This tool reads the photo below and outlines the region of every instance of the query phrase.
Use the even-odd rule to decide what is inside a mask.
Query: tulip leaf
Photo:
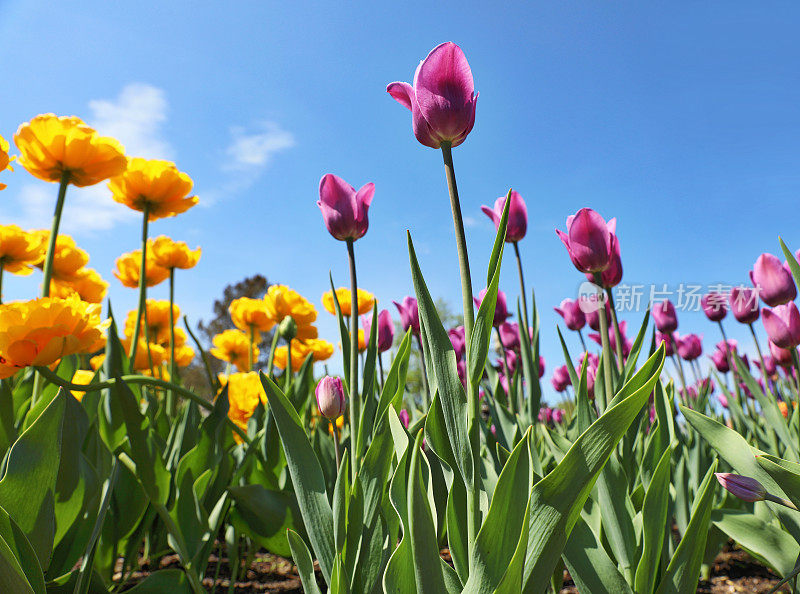
[[[10,547],[1,536],[0,538],[0,590],[4,592],[12,592],[16,594],[35,594],[35,593],[24,572],[19,562],[15,557]],[[41,575],[41,568],[39,572]]]
[[[483,375],[490,344],[498,290],[500,273],[499,266],[482,300],[476,316],[473,329],[467,349],[467,360],[469,367],[470,385],[477,388]]]
[[[622,573],[629,582],[633,581],[635,566],[637,559],[637,541],[633,523],[634,510],[628,494],[628,480],[616,454],[612,453],[597,480],[598,502],[603,512],[602,523],[603,531],[609,542],[611,550],[620,565]]]
[[[714,475],[717,465],[716,460],[707,472],[698,490],[690,521],[659,585],[658,593],[671,593],[694,592],[696,588],[704,555],[714,497],[714,489],[716,482]]]
[[[490,286],[497,270],[499,270],[505,243],[510,206],[511,189],[509,189],[504,205],[502,214],[498,224],[495,239],[490,257],[487,273],[487,278],[486,285]]]
[[[192,590],[184,572],[178,569],[162,569],[151,574],[138,584],[126,592],[132,594],[161,594],[168,592],[171,594],[192,594]]]
[[[663,453],[654,471],[644,498],[642,509],[643,524],[642,529],[642,552],[636,571],[634,584],[636,592],[643,594],[649,594],[653,592],[655,586],[657,574],[655,568],[659,566],[664,539],[664,535],[669,529],[667,520],[669,501],[671,449],[668,447]]]
[[[577,439],[558,466],[534,486],[531,495],[530,530],[524,574],[524,592],[542,592],[549,582],[570,532],[600,472],[619,441],[647,401],[660,374],[664,360],[663,344],[620,391],[618,404],[612,406]]]
[[[390,369],[385,379],[376,411],[375,419],[380,419],[385,411],[390,405],[394,406],[396,412],[399,413],[402,400],[405,390],[405,384],[408,368],[411,349],[411,339],[412,335],[410,330],[408,330],[401,341],[391,365]],[[375,424],[373,431],[378,427]]]
[[[315,576],[312,558],[308,549],[302,538],[294,531],[290,529],[287,532],[287,539],[292,553],[292,557],[297,567],[304,591],[308,594],[320,594],[320,592]]]
[[[469,550],[467,528],[467,496],[463,483],[459,481],[453,481],[449,491],[446,509],[446,519],[448,546],[455,569],[461,581],[466,582],[469,577]]]
[[[538,316],[535,301],[535,296],[532,296],[533,342],[524,316],[519,315],[519,303],[518,309],[520,352],[526,392],[525,407],[528,422],[533,423],[537,418],[541,402],[541,387],[539,381],[538,338]]]
[[[299,509],[293,493],[270,490],[259,484],[247,484],[239,486],[232,486],[227,489],[235,503],[230,512],[232,522],[239,532],[246,535],[261,546],[278,555],[288,555],[290,551],[284,538],[286,529],[302,529]],[[183,521],[180,528],[184,528]]]
[[[565,545],[563,556],[565,563],[579,591],[601,594],[632,594],[631,588],[592,530],[583,518],[579,516]]]
[[[8,565],[8,568],[0,567],[0,586],[6,570],[18,566],[25,578],[30,588],[37,594],[44,594],[45,590],[44,576],[36,553],[20,527],[13,520],[4,509],[0,508],[0,539],[3,545],[2,559],[0,565]],[[5,550],[7,546],[12,558],[7,557]],[[15,590],[5,590],[0,588],[2,592],[15,592]]]
[[[779,242],[793,276],[796,284],[800,287],[800,265],[794,255],[789,249],[786,245],[781,237],[779,237]]]
[[[650,308],[648,305],[642,324],[631,348],[625,364],[623,377],[624,377],[626,381],[632,376],[636,368],[637,361],[640,354],[647,328],[650,316]]]
[[[318,459],[309,441],[297,412],[277,385],[262,372],[260,378],[268,397],[268,403],[274,417],[280,436],[304,524],[308,528],[310,541],[326,580],[329,585],[335,556],[332,511],[327,495],[325,478]]]
[[[340,333],[341,348],[343,359],[344,374],[346,393],[350,393],[349,387],[350,383],[350,349],[346,346],[350,344],[350,334],[345,323],[343,315],[331,274],[329,274],[330,285],[331,287],[333,304],[338,321]],[[350,323],[357,324],[355,319]]]
[[[758,463],[776,482],[795,506],[800,507],[800,464],[781,459],[770,455],[764,455],[757,458]],[[772,492],[768,488],[767,492]]]

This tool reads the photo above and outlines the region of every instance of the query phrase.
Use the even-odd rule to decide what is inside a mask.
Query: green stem
[[[518,242],[514,241],[513,244],[517,263],[521,294],[523,318],[525,323],[525,328],[530,328],[529,323],[528,311],[523,269]]]
[[[253,371],[255,366],[255,326],[251,325],[249,329],[250,330],[249,335],[249,356],[250,370]]]
[[[141,261],[139,275],[139,296],[137,312],[129,356],[132,367],[135,363],[135,357],[137,353],[139,333],[141,326],[141,322],[146,300],[146,263],[147,249],[148,227],[148,204],[146,201],[143,206],[142,247]]]
[[[578,330],[578,333],[581,344],[584,352],[588,352],[587,348],[582,332],[582,330]]]
[[[796,347],[789,350],[791,350],[793,362],[797,373],[797,385],[800,386],[800,359]],[[798,388],[797,391],[798,400],[800,401],[800,388]],[[795,386],[794,382],[791,383]]]
[[[380,386],[382,392],[384,385],[384,372],[382,362],[382,353],[378,351],[378,362],[380,377]]]
[[[50,293],[50,287],[55,250],[57,239],[65,198],[67,187],[69,184],[69,171],[64,171],[61,177],[56,205],[53,218],[43,270],[43,282],[42,297],[48,297]]]
[[[272,338],[270,351],[267,370],[267,376],[271,377],[273,372],[274,362],[274,356],[279,336],[277,329],[273,330],[273,338]]]
[[[770,393],[769,386],[769,381],[766,372],[765,364],[762,352],[755,332],[753,323],[749,323],[748,326],[752,336],[757,352],[759,358],[760,366],[762,377],[764,381],[767,392]]]
[[[611,365],[613,356],[610,348],[608,332],[608,321],[606,317],[605,304],[602,298],[602,280],[600,272],[594,272],[595,282],[599,290],[598,295],[599,308],[598,313],[603,360],[604,390],[604,398],[605,402],[601,403],[604,410],[607,405],[613,399]]]
[[[618,371],[622,374],[624,361],[623,358],[623,352],[622,337],[615,308],[612,292],[610,288],[606,288],[606,294],[609,301],[610,309],[614,332]]]
[[[291,386],[293,374],[292,365],[291,347],[292,339],[287,340],[287,362],[285,371],[284,376],[284,390],[286,394]]]
[[[175,357],[175,351],[174,310],[174,286],[175,268],[169,268],[169,313],[170,335],[170,382],[173,383],[177,381]],[[175,393],[170,389],[167,394],[167,409],[169,417],[174,417],[176,404],[175,399]]]
[[[354,243],[353,239],[347,239],[347,246],[351,285],[350,339],[350,382],[349,386],[350,404],[351,466],[352,480],[355,481],[358,470],[359,451],[356,445],[361,406],[358,388],[358,308],[357,277],[354,250]]]
[[[185,315],[183,318],[184,324],[189,335],[197,347],[202,359],[209,382],[212,399],[219,389],[218,383],[212,372],[206,351],[202,346],[196,336],[192,331],[188,323],[188,319]]]

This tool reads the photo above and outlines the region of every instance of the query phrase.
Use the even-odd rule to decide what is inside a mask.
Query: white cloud
[[[293,147],[296,143],[292,133],[283,129],[275,122],[264,121],[259,123],[256,130],[250,131],[239,125],[230,129],[232,140],[226,151],[229,160],[224,168],[231,170],[245,170],[255,173],[259,172],[268,165],[273,156],[277,153]]]
[[[139,157],[174,160],[174,149],[163,136],[162,127],[167,119],[168,104],[165,93],[162,89],[144,83],[132,83],[125,86],[115,100],[99,99],[89,101],[89,107],[93,115],[90,122],[101,134],[117,138],[124,145],[128,156]]]
[[[468,215],[463,217],[463,222],[466,227],[474,227],[479,226],[479,221],[474,217]]]

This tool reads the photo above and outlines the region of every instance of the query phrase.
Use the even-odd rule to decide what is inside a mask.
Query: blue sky
[[[777,235],[800,248],[797,207],[800,183],[800,49],[796,42],[797,6],[784,1],[765,9],[751,2],[537,2],[515,7],[466,2],[340,3],[243,2],[224,7],[212,2],[62,3],[0,1],[0,35],[6,49],[0,133],[9,140],[20,123],[43,111],[82,117],[104,133],[118,136],[132,155],[169,158],[193,177],[200,205],[180,217],[158,221],[150,229],[204,247],[201,264],[178,277],[177,300],[192,320],[209,316],[211,303],[225,285],[257,272],[301,291],[317,304],[322,335],[335,343],[334,324],[319,302],[330,269],[338,286],[348,283],[345,246],[328,236],[316,205],[319,177],[332,171],[358,187],[371,180],[376,186],[368,235],[356,244],[361,285],[375,292],[382,307],[412,292],[405,237],[411,229],[432,294],[460,304],[457,260],[440,153],[418,144],[411,133],[410,114],[384,92],[387,82],[411,79],[416,65],[436,44],[450,39],[464,48],[480,94],[474,131],[454,154],[475,280],[482,280],[495,229],[479,209],[513,186],[527,199],[530,231],[521,245],[528,281],[535,287],[542,318],[542,344],[550,372],[560,356],[552,307],[576,292],[580,279],[553,230],[579,208],[590,205],[607,218],[617,216],[626,283],[741,283],[760,252],[778,253]],[[111,276],[115,257],[138,246],[139,218],[113,202],[103,186],[88,191],[69,191],[64,231],[73,234],[110,285],[116,311],[132,308],[136,295]],[[48,227],[57,187],[37,181],[20,167],[1,178],[9,187],[0,194],[0,222]],[[716,328],[696,313],[682,315],[680,331],[704,332],[706,351],[719,339]],[[5,282],[6,299],[33,296],[38,280],[12,277]],[[512,297],[518,294],[514,263],[509,250],[501,285]],[[745,329],[727,320],[729,333],[749,343]],[[627,316],[637,328],[641,313]],[[151,294],[166,297],[166,285]]]

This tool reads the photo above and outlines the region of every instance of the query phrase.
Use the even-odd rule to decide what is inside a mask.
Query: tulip
[[[695,334],[689,334],[683,337],[679,337],[676,335],[675,340],[677,344],[677,350],[680,357],[687,361],[692,361],[698,358],[702,353],[702,336]]]
[[[402,409],[398,415],[399,419],[405,428],[407,429],[409,425],[410,421],[410,417],[408,412],[406,409]]]
[[[451,41],[435,47],[416,69],[412,85],[405,82],[393,82],[387,86],[387,92],[396,100],[412,112],[412,126],[415,137],[423,145],[436,149],[446,143],[453,147],[460,145],[473,128],[478,95],[474,91],[474,84],[471,70],[462,49]]]
[[[516,371],[519,360],[517,354],[513,351],[504,351],[505,362],[507,366],[509,374],[512,374]],[[502,366],[502,361],[498,361],[498,366]]]
[[[701,306],[707,318],[713,322],[718,322],[726,317],[728,306],[728,297],[722,293],[712,292],[705,295],[701,298]]]
[[[464,325],[448,330],[448,335],[456,355],[457,361],[464,357],[466,350],[466,342]]]
[[[585,273],[602,272],[610,267],[615,252],[614,243],[616,239],[614,234],[616,225],[616,219],[612,219],[607,223],[595,210],[584,208],[566,219],[567,232],[556,229],[557,234],[567,249],[571,260],[578,270]]]
[[[546,424],[552,422],[553,418],[553,411],[549,407],[545,406],[539,409],[538,418],[539,422]]]
[[[511,322],[503,322],[497,329],[499,340],[504,349],[517,350],[520,348],[520,343],[519,328],[518,324]]]
[[[599,309],[594,309],[585,313],[586,321],[590,328],[594,330],[599,332],[600,328]],[[606,321],[609,325],[611,321],[610,312],[610,306],[606,300],[605,305]]]
[[[571,378],[567,366],[563,364],[563,366],[556,368],[553,373],[551,380],[553,387],[558,393],[564,392],[571,383]]]
[[[384,309],[378,313],[377,328],[378,332],[377,343],[378,352],[382,353],[388,350],[392,347],[394,336],[394,325],[389,311]],[[372,323],[372,315],[363,316],[361,321],[365,336],[365,340],[369,342]]]
[[[559,424],[563,422],[565,415],[564,411],[558,407],[557,409],[553,409],[552,414],[552,419],[555,424]]]
[[[420,330],[420,326],[418,306],[417,300],[414,297],[406,296],[401,303],[393,301],[401,317],[401,323],[404,330],[407,331],[411,329],[413,334],[419,336]]]
[[[466,375],[466,361],[462,359],[462,360],[458,361],[457,366],[457,373],[463,387],[466,389],[466,382],[467,384]]]
[[[728,361],[727,353],[723,349],[721,351],[718,347],[710,357],[717,371],[721,373],[725,373],[729,371],[730,367]]]
[[[674,346],[673,341],[668,334],[665,334],[659,331],[656,331],[656,341],[657,345],[664,344],[665,352],[665,356],[669,357],[674,354]]]
[[[750,324],[756,321],[759,316],[758,293],[756,290],[745,287],[734,287],[731,292],[729,298],[730,308],[735,318],[741,323]]]
[[[609,267],[601,273],[601,283],[604,289],[610,289],[616,286],[621,282],[623,274],[620,252],[619,239],[614,234],[613,241],[613,251]],[[586,273],[587,279],[591,282],[595,281],[593,273]]]
[[[627,357],[632,347],[632,343],[625,335],[627,327],[627,322],[624,321],[619,324],[620,336],[622,340],[622,346],[623,356]],[[612,350],[616,351],[616,334],[613,329],[609,328],[608,332],[609,342]],[[597,333],[590,333],[588,337],[599,345],[602,345],[601,335]]]
[[[506,296],[504,292],[498,290],[493,321],[493,327],[499,327],[512,314],[508,313]],[[487,289],[482,289],[477,298],[473,297],[476,306],[479,308],[486,294]]]
[[[785,268],[777,257],[771,254],[765,253],[758,257],[750,274],[751,281],[756,288],[762,300],[768,305],[772,307],[790,302],[796,298],[797,292],[791,273]]]
[[[525,237],[527,229],[527,209],[524,200],[518,192],[510,190],[510,201],[508,219],[506,233],[506,242],[515,243],[521,240]],[[494,222],[496,230],[499,226],[505,205],[506,197],[504,196],[496,199],[493,209],[485,205],[481,206],[481,210]]]
[[[719,394],[717,398],[719,402],[722,407],[727,409],[728,407],[728,402],[727,397],[723,394]]]
[[[317,203],[322,213],[325,224],[330,234],[336,239],[342,241],[354,241],[364,236],[368,229],[368,210],[374,195],[374,183],[367,183],[357,191],[338,176],[331,174],[327,174],[321,178],[319,193],[320,199]]]
[[[651,311],[657,329],[662,333],[671,335],[678,327],[678,322],[676,312],[672,303],[668,299],[664,301],[654,304]]]
[[[772,309],[765,308],[763,311],[763,324],[766,332],[771,342],[782,348],[789,349],[796,347],[800,342],[800,313],[794,303],[790,303],[776,306]]]
[[[768,344],[772,360],[779,365],[783,367],[788,368],[793,365],[793,359],[792,350],[784,349],[769,341]]]
[[[329,419],[336,419],[344,414],[346,410],[346,401],[342,383],[340,378],[330,376],[326,376],[321,379],[316,388],[315,392],[318,408],[321,414]]]
[[[599,356],[593,353],[587,353],[585,352],[580,355],[578,362],[578,368],[582,367],[584,363],[584,360],[588,358],[588,363],[586,364],[590,367],[599,367]]]
[[[766,356],[763,360],[763,370],[760,362],[756,362],[756,364],[762,372],[762,374],[769,376],[774,375],[777,371],[777,366],[776,362],[774,358],[770,356]]]
[[[744,501],[748,502],[763,501],[767,494],[765,489],[761,483],[755,479],[731,473],[715,473],[716,478],[723,487],[734,496]]]
[[[559,307],[553,308],[564,320],[566,326],[571,330],[575,331],[579,331],[586,325],[586,316],[582,310],[577,300],[563,299]],[[597,318],[596,312],[594,317]]]

